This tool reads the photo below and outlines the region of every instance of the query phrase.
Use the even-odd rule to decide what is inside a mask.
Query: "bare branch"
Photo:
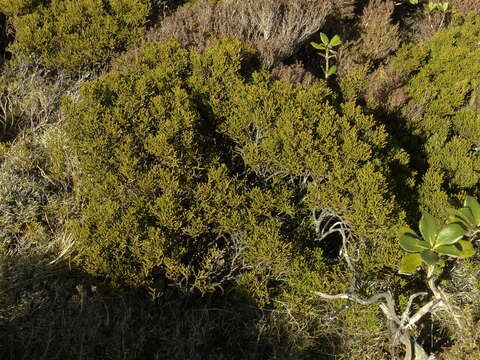
[[[409,317],[410,310],[414,300],[418,297],[421,296],[425,296],[429,294],[426,292],[419,292],[410,296],[406,308],[401,317],[403,323],[407,322],[407,320]]]
[[[334,295],[327,294],[315,291],[310,291],[314,294],[320,297],[321,297],[332,300],[337,299],[343,299],[352,301],[357,303],[361,305],[370,305],[374,303],[379,302],[383,297],[383,299],[387,299],[387,297],[391,297],[391,294],[387,292],[377,294],[365,300],[361,299],[356,296],[349,294],[344,293],[340,294]]]
[[[434,311],[435,307],[436,307],[442,304],[442,300],[436,299],[430,301],[426,304],[421,307],[413,316],[409,318],[408,323],[403,326],[407,329],[413,327],[415,324],[417,322],[425,315]]]

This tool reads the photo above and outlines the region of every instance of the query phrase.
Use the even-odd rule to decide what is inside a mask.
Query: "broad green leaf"
[[[474,220],[474,225],[479,227],[480,223],[480,205],[478,201],[474,198],[470,196],[467,196],[465,202],[465,206],[469,208],[472,214],[472,216]]]
[[[457,241],[459,242],[454,245],[460,248],[460,253],[459,257],[462,258],[466,258],[471,257],[475,254],[475,250],[473,246],[472,242],[464,240]]]
[[[406,234],[410,234],[416,238],[420,239],[420,238],[416,232],[410,228],[406,226],[401,226],[399,230],[398,236],[399,238],[403,235]]]
[[[334,65],[330,67],[327,73],[327,77],[332,75],[336,74],[337,70],[337,67]]]
[[[342,44],[342,40],[340,39],[339,35],[335,35],[330,41],[329,45],[333,47],[337,46],[341,44]]]
[[[321,32],[320,35],[321,40],[324,45],[327,46],[329,45],[329,41],[328,37],[325,33]]]
[[[421,219],[419,223],[419,226],[420,232],[423,238],[427,241],[433,246],[435,244],[435,240],[438,232],[438,225],[436,220],[433,216],[426,212],[423,212],[422,218]]]
[[[418,238],[414,235],[410,233],[405,233],[400,235],[399,240],[401,247],[405,250],[409,252],[420,252],[426,249],[430,249],[430,245],[427,242],[422,240]]]
[[[443,226],[438,233],[436,240],[436,245],[447,245],[454,244],[464,236],[465,232],[465,228],[459,223],[453,223]]]
[[[435,265],[439,263],[439,259],[440,259],[438,255],[432,251],[427,249],[427,250],[422,251],[420,255],[421,255],[422,260],[428,265]]]
[[[463,208],[458,210],[456,209],[448,209],[449,217],[449,221],[450,223],[459,222],[466,226],[467,228],[473,226],[473,216],[468,208]]]
[[[451,256],[453,257],[466,258],[473,256],[475,254],[475,250],[472,243],[469,241],[461,240],[456,243],[452,245],[448,245],[440,246],[434,250],[441,254]]]
[[[469,220],[470,225],[476,226],[475,225],[475,218],[470,208],[466,207],[459,209],[459,211],[465,218]]]
[[[401,261],[399,272],[401,274],[405,274],[409,275],[414,273],[418,267],[422,264],[422,259],[419,253],[415,254],[410,254],[403,257]]]
[[[439,4],[435,3],[431,1],[427,4],[425,4],[426,9],[430,12],[436,9]]]
[[[323,44],[319,44],[315,42],[311,42],[310,44],[316,49],[321,50],[325,50],[326,48]]]
[[[449,245],[443,245],[436,248],[435,249],[436,252],[442,255],[446,255],[454,257],[460,257],[461,253],[461,249],[460,248],[457,242],[457,244]]]

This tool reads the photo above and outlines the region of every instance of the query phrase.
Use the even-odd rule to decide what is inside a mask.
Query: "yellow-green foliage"
[[[83,87],[81,102],[66,107],[66,113],[70,120],[70,134],[78,155],[83,173],[81,188],[87,202],[74,233],[80,241],[79,251],[82,262],[89,272],[110,277],[114,282],[148,286],[153,277],[163,275],[185,290],[193,288],[208,292],[228,280],[245,267],[240,257],[246,243],[259,240],[272,243],[279,240],[280,221],[275,217],[291,212],[288,200],[290,193],[252,187],[233,173],[221,159],[220,140],[212,125],[212,119],[207,116],[187,84],[191,67],[189,53],[175,44],[147,46],[144,50],[144,55],[121,72],[111,73]]]
[[[185,50],[175,43],[145,45],[137,58],[118,64],[118,70],[84,85],[79,103],[69,102],[65,107],[71,141],[79,158],[82,174],[80,186],[85,203],[81,217],[73,229],[79,244],[79,260],[90,273],[108,277],[118,284],[151,285],[155,277],[163,276],[185,290],[210,291],[233,278],[261,304],[268,304],[272,284],[287,283],[294,287],[302,286],[293,274],[299,269],[317,269],[320,264],[292,262],[292,257],[317,254],[312,210],[330,209],[345,219],[358,239],[370,238],[386,255],[371,264],[396,266],[395,244],[390,236],[390,226],[398,220],[399,213],[388,190],[388,163],[391,156],[385,148],[387,136],[382,127],[352,103],[338,104],[324,84],[318,83],[308,89],[274,80],[264,72],[252,72],[248,65],[253,52],[235,40],[216,41],[204,54]],[[319,272],[313,270],[311,283],[319,286]]]
[[[214,89],[214,95],[208,98],[214,112],[219,112],[224,120],[219,129],[235,142],[238,152],[247,168],[255,174],[261,183],[280,182],[291,184],[302,199],[299,203],[311,210],[331,209],[349,223],[358,238],[373,240],[378,248],[389,253],[395,253],[390,226],[402,217],[392,195],[388,179],[390,175],[389,164],[393,161],[404,163],[409,162],[404,153],[387,150],[388,137],[384,129],[370,116],[365,115],[352,100],[339,105],[330,90],[321,82],[305,88],[274,80],[266,73],[256,72],[248,82],[230,81],[229,75],[207,73],[209,77],[203,79],[203,85]],[[212,53],[212,62],[201,65],[215,70],[221,66],[221,59],[215,59]],[[394,264],[394,258],[385,255],[376,265]],[[226,102],[225,94],[230,94]]]
[[[49,67],[73,72],[88,68],[103,66],[118,52],[138,43],[143,33],[149,9],[148,0],[110,0],[106,1],[98,0],[52,0],[36,7],[28,13],[23,13],[19,10],[5,9],[9,11],[22,14],[13,16],[11,20],[15,29],[15,41],[8,49],[19,58]],[[30,0],[27,5],[32,5]]]
[[[28,13],[34,10],[38,6],[48,2],[45,0],[0,0],[0,11],[8,16],[21,15]]]
[[[448,206],[447,196],[458,196],[463,192],[478,194],[477,189],[480,178],[480,160],[478,153],[480,133],[480,49],[478,44],[480,29],[480,17],[470,13],[466,18],[458,18],[450,28],[439,33],[426,42],[415,45],[408,45],[401,49],[393,62],[393,66],[403,71],[409,100],[402,111],[411,138],[417,138],[416,156],[424,158],[421,167],[424,174],[423,183],[419,189],[421,206],[435,214],[442,215],[439,210]]]

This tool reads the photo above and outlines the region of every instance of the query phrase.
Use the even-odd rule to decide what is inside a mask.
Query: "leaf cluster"
[[[403,249],[411,254],[405,256],[402,260],[399,273],[408,274],[414,273],[419,266],[424,263],[429,266],[441,265],[444,263],[440,256],[446,256],[458,258],[467,258],[473,256],[475,252],[472,242],[464,239],[467,235],[467,229],[476,230],[480,224],[480,205],[477,200],[468,195],[463,206],[460,210],[451,210],[452,215],[446,225],[440,226],[435,218],[427,212],[424,213],[419,223],[420,237],[411,229],[403,229],[399,237],[400,244]]]
[[[328,60],[332,57],[336,57],[335,56],[337,52],[334,48],[342,44],[342,40],[340,39],[339,35],[334,35],[330,40],[325,33],[321,32],[320,35],[321,43],[311,42],[310,44],[316,49],[325,51],[325,53],[320,53],[320,55],[324,57],[327,61],[325,71],[325,79],[337,73],[337,66],[335,65],[329,66]]]

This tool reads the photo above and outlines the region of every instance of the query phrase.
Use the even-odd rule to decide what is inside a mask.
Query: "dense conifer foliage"
[[[479,261],[480,195],[480,18],[478,1],[288,0],[0,0],[0,355],[1,359],[391,359],[414,360],[480,358],[480,265]],[[331,39],[337,39],[327,63],[310,44]],[[338,68],[327,77],[325,72],[333,63]]]
[[[438,213],[449,204],[445,202],[449,196],[457,195],[461,198],[463,193],[478,194],[480,164],[477,150],[480,133],[478,99],[480,72],[480,54],[478,40],[480,25],[478,16],[470,16],[458,18],[451,28],[440,33],[427,42],[413,46],[408,45],[401,49],[392,62],[392,66],[401,71],[404,78],[406,94],[408,99],[401,112],[405,120],[405,125],[409,130],[409,138],[418,138],[423,156],[419,159],[424,175],[419,192],[421,205],[430,211]]]
[[[11,20],[15,29],[15,36],[16,40],[9,49],[15,56],[29,62],[36,63],[46,67],[55,68],[72,72],[100,66],[111,60],[115,53],[138,43],[143,33],[143,27],[146,23],[149,6],[146,0],[131,1],[123,0],[102,1],[98,0],[82,1],[74,1],[54,0],[38,4],[35,0],[18,4],[10,1],[5,10],[7,14],[14,14]]]

